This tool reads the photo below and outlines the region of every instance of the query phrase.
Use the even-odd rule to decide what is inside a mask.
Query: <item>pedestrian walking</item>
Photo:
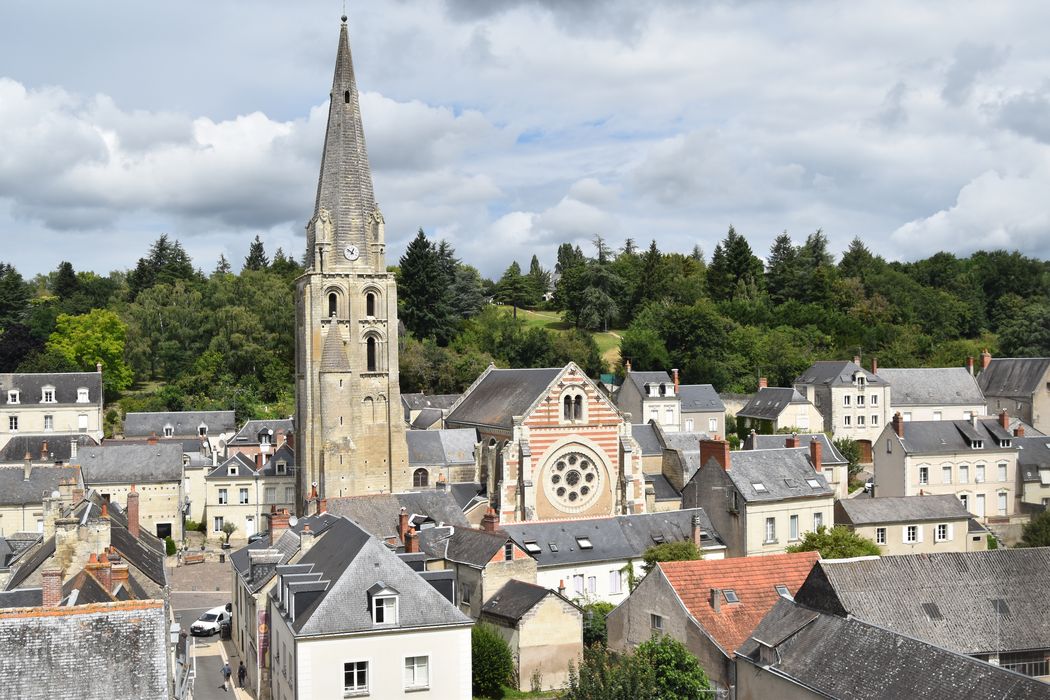
[[[220,686],[223,690],[228,692],[228,685],[232,672],[228,662],[225,662],[221,670],[222,675],[223,679],[222,685]]]
[[[243,689],[245,686],[245,681],[247,674],[247,669],[242,659],[239,663],[239,667],[237,672],[238,682],[238,687]]]

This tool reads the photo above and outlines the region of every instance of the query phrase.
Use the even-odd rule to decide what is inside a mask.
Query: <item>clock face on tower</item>
[[[358,259],[360,255],[359,250],[355,245],[349,245],[344,248],[343,253],[345,258],[350,261],[354,261]]]

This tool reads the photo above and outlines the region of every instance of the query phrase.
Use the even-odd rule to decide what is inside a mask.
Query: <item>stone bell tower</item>
[[[315,488],[322,498],[397,491],[410,486],[405,428],[401,410],[398,373],[398,325],[396,283],[393,274],[386,271],[384,219],[376,202],[364,137],[345,15],[341,25],[314,215],[307,226],[307,270],[297,281],[296,308],[296,404],[297,456],[300,464],[299,507]]]

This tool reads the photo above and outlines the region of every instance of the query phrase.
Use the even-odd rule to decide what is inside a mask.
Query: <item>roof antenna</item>
[[[347,23],[346,1],[347,0],[342,0],[342,14],[341,19],[343,23]]]

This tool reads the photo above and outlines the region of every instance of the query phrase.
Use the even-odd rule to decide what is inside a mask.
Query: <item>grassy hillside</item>
[[[537,311],[518,308],[518,317],[529,327],[542,327],[555,332],[562,332],[567,331],[572,327],[563,321],[560,312],[550,311]],[[620,334],[622,330],[613,329],[606,332],[594,332],[592,335],[611,371],[620,361]],[[509,306],[500,306],[508,313],[513,313],[513,309]]]

